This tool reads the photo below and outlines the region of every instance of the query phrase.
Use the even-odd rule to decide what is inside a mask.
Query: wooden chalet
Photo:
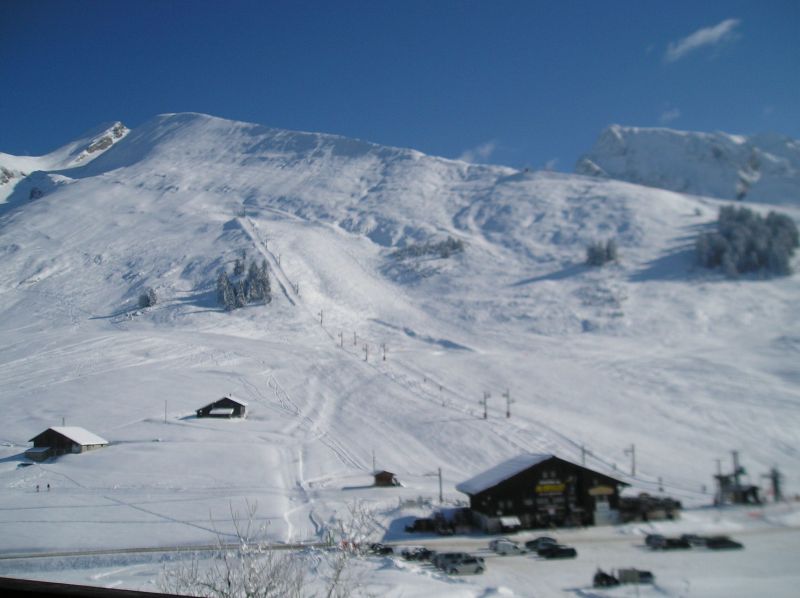
[[[81,427],[70,426],[50,427],[30,440],[35,445],[25,452],[26,457],[35,461],[43,461],[50,457],[70,453],[80,453],[104,447],[109,444],[108,441]]]
[[[229,397],[224,397],[199,409],[196,412],[197,417],[238,418],[245,418],[247,403],[243,401]]]
[[[395,474],[391,472],[385,471],[375,471],[374,474],[374,486],[379,487],[388,487],[399,486],[400,484]]]
[[[491,533],[518,528],[539,528],[553,526],[607,524],[615,522],[619,519],[620,488],[628,484],[607,475],[549,454],[526,454],[508,460],[456,486],[457,490],[468,495],[474,523]]]

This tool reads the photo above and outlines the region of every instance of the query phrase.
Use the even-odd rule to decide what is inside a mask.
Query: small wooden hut
[[[197,417],[238,418],[245,418],[247,403],[243,401],[229,397],[224,397],[199,409],[196,412]]]

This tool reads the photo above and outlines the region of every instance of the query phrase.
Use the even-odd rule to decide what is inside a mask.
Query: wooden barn
[[[27,458],[37,461],[42,461],[50,457],[70,453],[81,453],[108,445],[108,441],[80,427],[67,426],[49,428],[30,440],[35,445],[24,453]]]
[[[247,403],[243,401],[229,397],[224,397],[199,409],[196,412],[197,417],[238,418],[245,418]]]
[[[399,486],[400,484],[395,474],[391,472],[385,471],[375,471],[374,474],[374,486],[379,487],[388,487]]]
[[[619,515],[620,488],[628,484],[607,475],[549,454],[526,454],[508,460],[456,486],[457,490],[468,495],[474,522],[487,532],[496,532],[516,526],[515,517],[522,528],[540,528],[554,526],[608,524],[618,521]]]

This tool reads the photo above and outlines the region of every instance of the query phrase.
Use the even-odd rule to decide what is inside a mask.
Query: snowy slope
[[[798,278],[729,280],[693,267],[692,237],[714,220],[721,201],[605,179],[474,165],[329,135],[285,131],[194,114],[161,115],[131,132],[89,163],[55,173],[43,171],[19,184],[0,211],[0,400],[5,422],[0,431],[0,552],[192,544],[213,539],[215,529],[230,533],[230,509],[254,499],[274,541],[320,540],[352,499],[366,499],[379,510],[390,538],[406,514],[397,499],[438,494],[435,472],[441,466],[447,500],[464,499],[454,485],[522,452],[552,453],[578,461],[582,445],[591,451],[587,464],[627,479],[635,490],[655,490],[661,477],[669,492],[690,504],[707,504],[716,459],[737,448],[755,484],[772,465],[782,469],[789,493],[800,488],[797,453],[800,425]],[[242,251],[271,265],[274,302],[226,313],[215,303],[214,280]],[[17,469],[28,438],[63,420],[111,441],[106,449]],[[245,421],[196,420],[193,411],[228,392],[250,403]],[[582,265],[588,242],[614,237],[620,245],[620,263],[596,270]],[[450,238],[463,241],[465,249],[450,256],[398,257],[397,251]],[[377,467],[395,472],[405,487],[391,490],[368,488],[374,458]],[[161,300],[153,309],[137,310],[136,299],[146,287],[153,287]],[[637,445],[637,476],[627,476],[629,445]],[[478,401],[491,391],[487,421]],[[51,483],[52,493],[36,495],[35,486]],[[512,418],[506,418],[505,392],[510,390]],[[42,197],[30,199],[31,186],[42,189]],[[780,207],[798,219],[797,207]]]
[[[37,171],[51,171],[68,169],[84,165],[90,162],[127,135],[130,130],[119,121],[110,125],[103,125],[89,132],[80,138],[44,156],[15,156],[0,152],[0,204],[6,201],[18,183],[28,175]]]
[[[778,204],[797,204],[800,200],[800,141],[773,134],[760,134],[749,137],[720,133],[698,133],[659,128],[625,127],[613,124],[601,134],[591,151],[580,159],[574,171],[579,174],[606,177],[686,193],[723,198]]]

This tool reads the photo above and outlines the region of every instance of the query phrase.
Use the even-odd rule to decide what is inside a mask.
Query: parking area
[[[531,554],[501,556],[489,549],[490,536],[436,538],[413,543],[440,552],[466,552],[483,558],[486,565],[483,574],[457,576],[460,582],[480,588],[504,588],[518,596],[544,596],[595,595],[623,596],[631,595],[720,597],[766,595],[777,597],[793,597],[800,578],[795,562],[800,545],[800,530],[795,528],[747,529],[730,534],[744,544],[744,549],[715,551],[703,548],[667,551],[650,549],[644,544],[645,535],[617,535],[611,527],[604,530],[583,530],[554,534],[559,541],[576,548],[576,558],[550,560]],[[592,588],[592,578],[599,567],[609,572],[624,568],[635,568],[650,571],[655,575],[655,585],[625,586],[606,590]],[[410,561],[408,567],[447,576],[428,563]],[[511,537],[521,544],[541,534],[524,533]]]

